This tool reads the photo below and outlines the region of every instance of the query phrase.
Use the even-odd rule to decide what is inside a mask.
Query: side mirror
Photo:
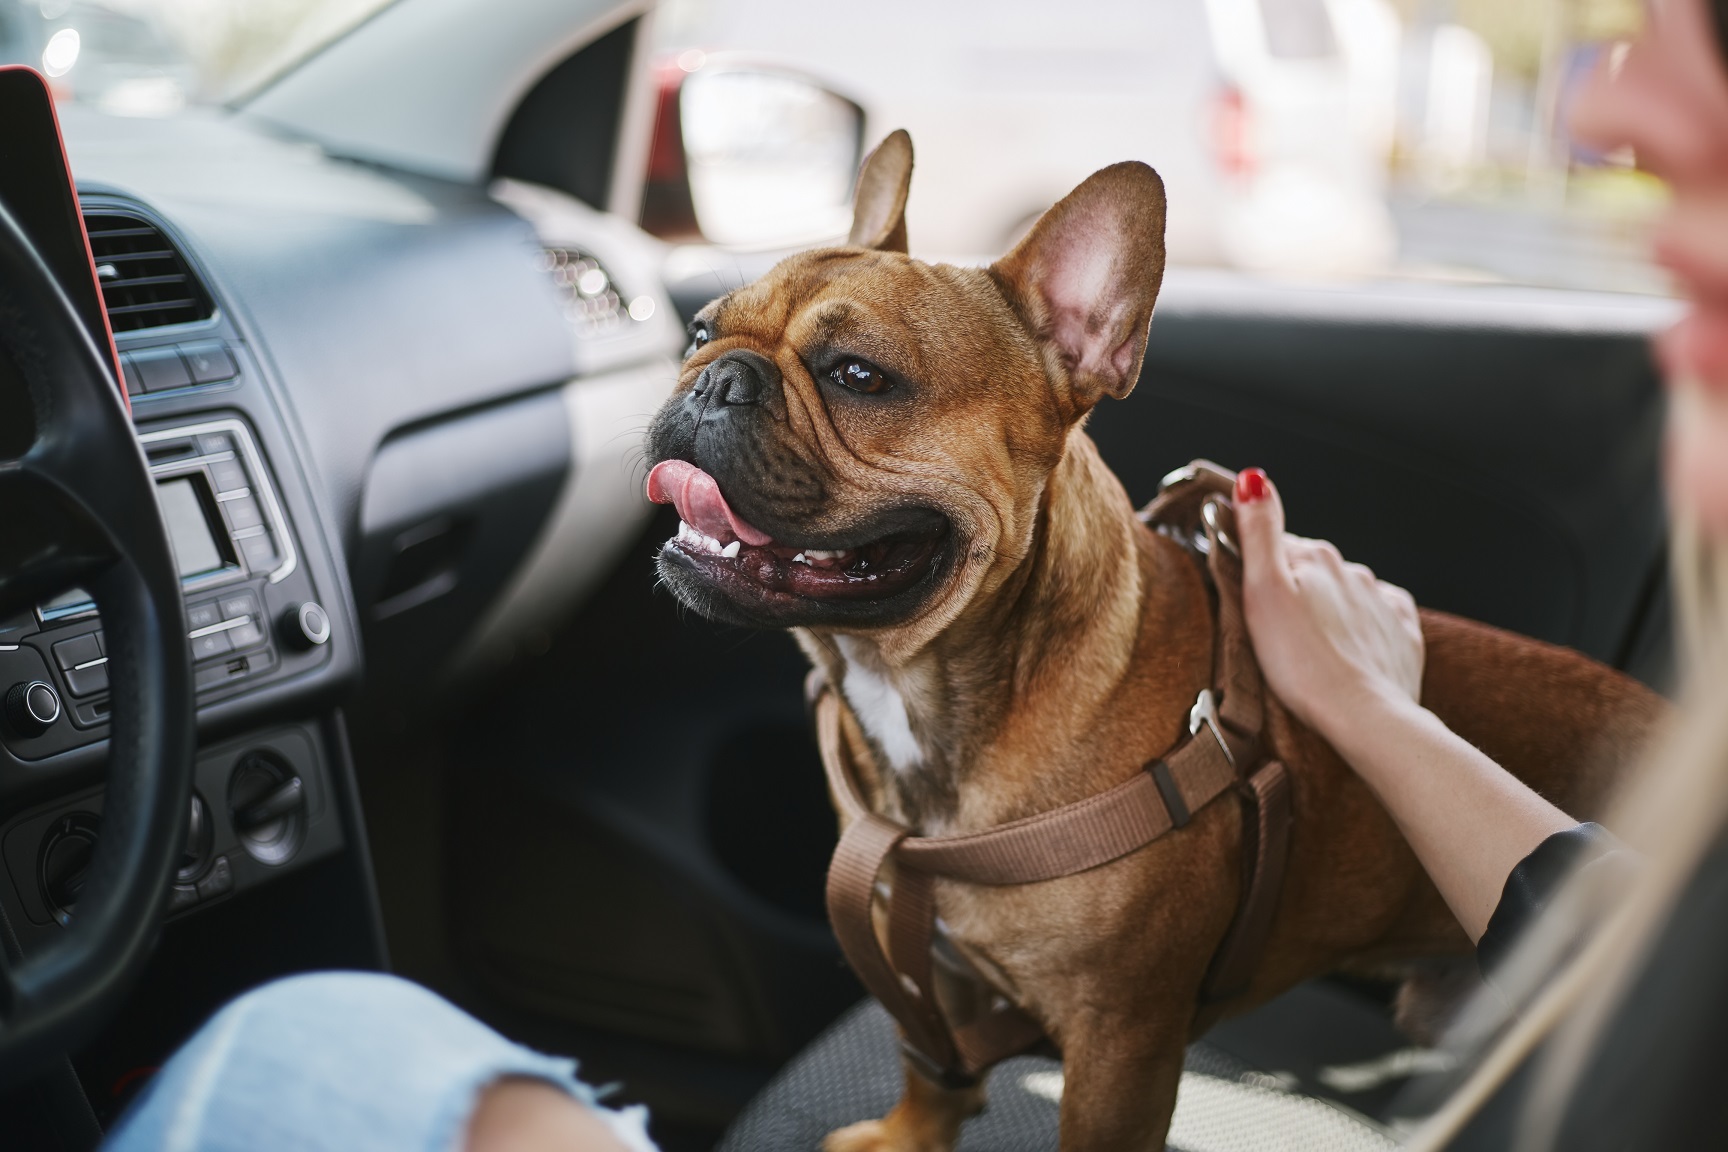
[[[851,196],[864,140],[864,112],[857,104],[800,75],[758,64],[725,62],[690,51],[660,73],[660,100],[642,214],[643,228],[666,239],[698,239],[733,248],[781,248],[845,237],[851,221]]]

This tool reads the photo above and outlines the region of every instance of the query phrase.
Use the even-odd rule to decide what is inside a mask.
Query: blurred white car
[[[915,249],[928,255],[975,256],[1000,253],[1049,205],[1096,168],[1124,159],[1143,159],[1161,172],[1171,198],[1168,231],[1172,260],[1313,273],[1373,271],[1387,266],[1395,252],[1394,232],[1385,201],[1385,162],[1392,138],[1400,26],[1388,0],[1091,0],[1057,6],[1035,0],[999,0],[989,5],[883,0],[866,7],[821,0],[686,0],[661,12],[660,46],[691,68],[742,56],[816,77],[865,107],[872,141],[896,126],[910,129],[919,155],[908,215]]]

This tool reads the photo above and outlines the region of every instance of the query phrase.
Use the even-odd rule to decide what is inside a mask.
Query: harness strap
[[[1202,989],[1202,1010],[1225,1003],[1247,991],[1269,936],[1287,862],[1291,815],[1289,775],[1283,763],[1271,760],[1247,780],[1244,792],[1244,888],[1235,917],[1213,960]]]
[[[1166,754],[1120,785],[1083,800],[980,832],[946,837],[918,837],[872,811],[861,795],[847,754],[841,700],[831,686],[812,674],[817,735],[830,790],[846,824],[827,876],[829,914],[844,954],[864,984],[902,1026],[907,1054],[931,1079],[953,1087],[974,1082],[978,1073],[1035,1043],[1044,1033],[1037,1021],[1000,998],[978,1019],[951,1024],[936,1001],[932,965],[935,932],[934,877],[990,886],[1032,883],[1068,876],[1110,863],[1162,837],[1225,792],[1238,791],[1244,804],[1243,886],[1235,919],[1218,950],[1202,990],[1201,1021],[1248,985],[1271,926],[1287,853],[1290,805],[1287,772],[1275,761],[1251,772],[1258,756],[1263,715],[1262,688],[1240,611],[1240,563],[1228,531],[1233,525],[1225,503],[1235,476],[1202,461],[1166,479],[1165,491],[1141,515],[1161,531],[1191,533],[1183,542],[1204,553],[1218,600],[1213,683],[1222,693],[1203,692],[1190,719],[1189,732]],[[892,862],[885,953],[876,922],[879,877]]]
[[[900,1024],[909,1045],[941,1068],[955,1064],[955,1053],[948,1028],[924,985],[902,980],[880,946],[873,913],[877,877],[897,844],[906,837],[906,829],[867,811],[849,822],[831,861],[827,882],[827,899],[831,922],[849,963],[870,992]],[[826,710],[838,712],[837,700]]]
[[[1177,826],[1158,779],[1164,776],[1185,809],[1180,823],[1236,784],[1237,773],[1218,742],[1203,730],[1165,758],[1153,761],[1126,782],[1086,799],[976,833],[944,837],[903,836],[892,852],[899,866],[986,886],[1018,885],[1057,878],[1098,867],[1143,847]],[[817,701],[818,737],[828,781],[838,805],[852,821],[871,815],[846,764],[838,697],[829,689]]]
[[[1253,745],[1253,751],[1235,762],[1245,770],[1240,794],[1243,806],[1243,885],[1234,919],[1215,955],[1202,986],[1198,1030],[1211,1026],[1227,1002],[1247,991],[1271,931],[1287,865],[1292,808],[1288,769],[1274,760],[1247,772],[1261,753],[1260,736],[1265,725],[1263,683],[1248,637],[1241,596],[1241,558],[1233,536],[1233,509],[1224,504],[1234,492],[1235,474],[1207,460],[1197,460],[1163,478],[1158,496],[1140,512],[1140,519],[1156,530],[1176,537],[1205,556],[1216,597],[1215,682],[1222,686],[1223,698],[1218,710],[1221,726]]]

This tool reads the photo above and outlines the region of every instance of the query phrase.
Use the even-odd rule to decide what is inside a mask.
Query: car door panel
[[[1179,289],[1154,324],[1140,387],[1126,403],[1100,407],[1089,429],[1136,502],[1149,499],[1162,472],[1201,455],[1231,467],[1264,466],[1281,486],[1293,532],[1334,540],[1346,556],[1411,589],[1421,603],[1576,648],[1607,662],[1622,661],[1650,599],[1651,573],[1661,566],[1665,533],[1658,468],[1662,394],[1647,347],[1647,331],[1667,313],[1638,301],[1581,315],[1525,310],[1522,323],[1485,323],[1473,310],[1447,309],[1446,295],[1425,316],[1397,316],[1345,301],[1327,314],[1256,296],[1253,311],[1226,300],[1184,298]]]

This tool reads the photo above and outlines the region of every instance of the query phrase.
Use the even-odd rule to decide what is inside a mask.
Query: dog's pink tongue
[[[655,465],[647,479],[647,497],[654,503],[675,505],[681,519],[706,535],[727,544],[734,538],[754,547],[772,543],[772,538],[736,515],[727,504],[716,482],[708,473],[683,460],[668,460]]]

